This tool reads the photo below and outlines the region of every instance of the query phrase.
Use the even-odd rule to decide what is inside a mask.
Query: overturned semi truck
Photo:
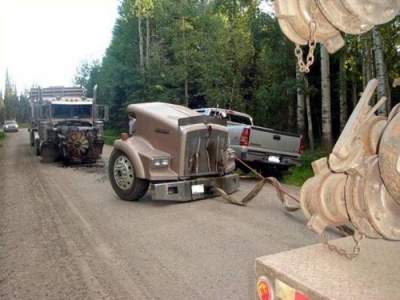
[[[84,96],[84,89],[77,87],[51,87],[49,88],[32,88],[30,92],[31,111],[30,142],[34,148],[37,155],[42,157],[42,161],[50,162],[61,159],[71,163],[91,163],[96,161],[101,156],[104,143],[103,138],[103,131],[104,123],[108,118],[108,110],[107,106],[96,104],[96,98],[97,86],[94,90],[94,98],[89,98]]]

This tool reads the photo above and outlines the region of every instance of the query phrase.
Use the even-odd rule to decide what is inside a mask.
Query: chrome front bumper
[[[216,197],[220,194],[216,191],[216,187],[224,190],[227,194],[231,194],[238,190],[239,186],[239,176],[235,174],[229,174],[229,175],[214,177],[206,177],[190,180],[170,182],[151,184],[149,190],[153,200],[159,200],[183,202],[208,198]],[[204,193],[194,192],[192,187],[204,186]]]

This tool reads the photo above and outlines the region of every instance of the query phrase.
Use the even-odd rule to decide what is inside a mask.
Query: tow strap
[[[234,159],[246,167],[249,171],[257,176],[260,180],[243,198],[239,199],[234,198],[232,195],[228,195],[224,190],[219,188],[215,188],[219,193],[221,197],[227,201],[232,204],[241,206],[245,206],[256,197],[267,183],[271,185],[275,188],[277,195],[282,204],[284,209],[288,212],[295,212],[301,209],[300,204],[299,198],[295,196],[286,190],[282,185],[277,178],[273,177],[265,177],[251,167],[246,163],[237,157]],[[354,234],[354,230],[346,225],[341,226],[333,227],[338,233],[344,236],[350,236]],[[298,204],[296,205],[290,204],[289,198],[290,199]],[[252,177],[246,176],[241,176],[242,179],[249,179]]]
[[[218,191],[222,198],[234,205],[245,206],[256,197],[267,183],[272,185],[275,189],[279,199],[281,202],[285,210],[289,212],[294,212],[300,210],[300,202],[298,198],[292,194],[282,187],[281,183],[276,178],[272,177],[265,177],[258,172],[243,161],[237,157],[234,159],[249,169],[249,171],[257,176],[261,180],[241,199],[237,199],[231,195],[228,195],[223,189],[217,188],[215,189]],[[298,204],[296,205],[290,204],[288,199],[291,199]],[[248,179],[248,176],[243,176],[242,179]]]

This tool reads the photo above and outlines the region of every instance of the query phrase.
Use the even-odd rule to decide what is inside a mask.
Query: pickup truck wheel
[[[250,171],[251,170],[239,161],[234,162],[236,163],[236,168],[243,172],[244,174],[248,174]]]
[[[109,175],[112,186],[117,195],[123,200],[132,201],[137,201],[145,195],[148,189],[149,184],[148,180],[137,178],[135,175],[135,170],[133,164],[127,156],[122,152],[117,150],[113,150],[110,158],[109,165]]]

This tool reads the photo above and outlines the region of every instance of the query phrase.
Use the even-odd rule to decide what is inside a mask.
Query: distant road
[[[228,204],[219,198],[180,204],[154,202],[149,199],[139,202],[123,202],[116,197],[109,183],[104,167],[64,167],[60,164],[43,164],[30,148],[27,130],[22,130],[18,133],[9,134],[0,152],[0,299],[235,299],[253,299],[254,277],[254,261],[256,257],[279,252],[319,242],[316,236],[305,227],[305,221],[301,214],[290,215],[283,212],[273,190],[269,186],[247,207],[240,207]],[[254,183],[243,182],[241,194]],[[107,146],[103,160],[107,160],[112,148]]]

